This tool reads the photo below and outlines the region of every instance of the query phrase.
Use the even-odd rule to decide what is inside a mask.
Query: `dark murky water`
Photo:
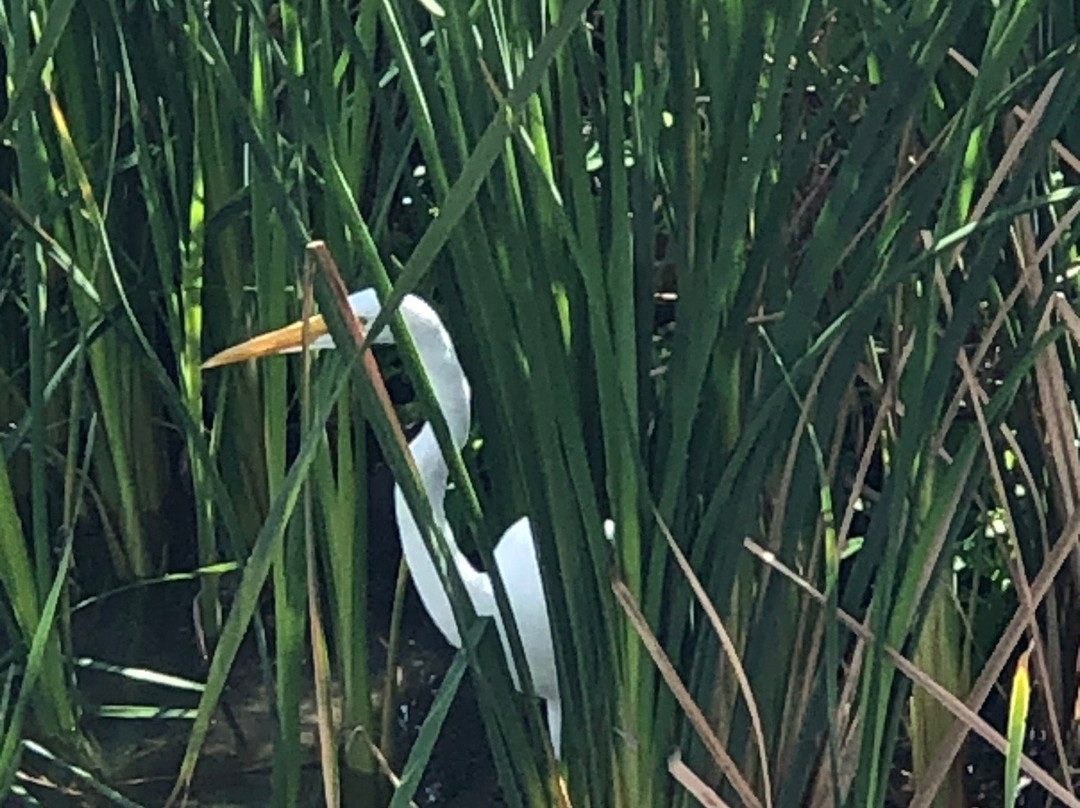
[[[175,582],[126,591],[74,613],[72,630],[76,656],[113,666],[139,668],[201,682],[207,676],[194,629],[192,605],[199,586],[194,582]],[[189,805],[265,806],[270,803],[275,720],[256,644],[250,631],[239,654],[199,762]],[[168,794],[181,761],[191,724],[184,718],[92,718],[85,723],[101,750],[100,778],[136,802],[159,806]],[[415,801],[420,805],[500,805],[498,788],[471,682],[466,676],[451,709]],[[406,598],[395,678],[397,682],[393,769],[399,771],[454,654],[427,616],[411,587]],[[400,550],[395,533],[388,530],[369,551],[369,653],[373,690],[378,694],[386,669],[386,642]],[[181,709],[196,708],[199,694],[132,680],[114,673],[81,666],[77,670],[80,692],[90,712],[102,705],[150,705]],[[306,791],[313,806],[322,803],[318,769],[314,697],[310,691],[303,702],[301,739],[305,750]],[[380,467],[372,475],[369,507],[382,523],[392,524],[392,478]],[[94,804],[76,788],[63,797],[63,783],[42,790],[59,805]],[[221,579],[226,602],[238,579],[236,574]],[[262,612],[265,620],[273,616],[268,596]],[[265,632],[272,643],[272,625]]]
[[[73,630],[79,655],[112,665],[142,668],[198,681],[206,679],[192,623],[192,603],[198,586],[179,582],[124,594],[79,612]],[[241,649],[223,699],[231,720],[219,709],[199,763],[190,804],[265,806],[269,802],[275,721],[255,641],[249,635]],[[102,749],[104,780],[127,796],[146,805],[160,805],[172,785],[187,739],[191,721],[177,718],[143,719],[95,718],[87,725]],[[499,805],[498,789],[471,683],[467,677],[458,693],[415,801],[421,805]],[[430,622],[412,591],[407,600],[396,678],[398,683],[393,767],[399,771],[454,654]],[[80,690],[89,706],[128,704],[195,708],[198,694],[141,682],[101,670],[79,668]],[[313,805],[320,803],[314,697],[310,691],[302,703],[302,743],[305,749]],[[374,686],[377,691],[386,672],[385,631],[379,631],[369,644]]]

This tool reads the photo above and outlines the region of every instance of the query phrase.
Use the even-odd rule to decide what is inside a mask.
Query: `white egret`
[[[551,626],[530,519],[522,517],[508,528],[493,550],[494,559],[504,585],[520,638],[534,690],[546,703],[549,735],[556,755],[560,755],[562,713]],[[438,314],[420,297],[405,295],[399,310],[411,335],[455,445],[461,449],[468,438],[471,415],[471,391],[452,341]],[[426,424],[409,444],[438,526],[477,615],[494,617],[515,684],[520,689],[505,627],[497,605],[490,576],[476,569],[459,549],[445,515],[444,500],[448,482],[448,469],[431,424]],[[447,593],[399,485],[395,485],[395,510],[402,548],[415,585],[426,610],[449,643],[460,648],[462,640]],[[203,365],[207,368],[257,357],[301,350],[303,324],[298,322],[247,341],[215,355]],[[381,311],[377,292],[369,288],[349,295],[348,301],[355,315],[365,325],[372,323]],[[334,343],[320,317],[308,322],[312,349],[333,348]],[[373,339],[376,344],[393,344],[393,335],[386,327]]]

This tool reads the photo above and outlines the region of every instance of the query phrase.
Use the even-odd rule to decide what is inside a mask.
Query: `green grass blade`
[[[390,802],[390,808],[406,808],[416,793],[447,715],[466,672],[470,656],[474,653],[482,635],[490,621],[482,619],[471,626],[463,636],[463,644],[456,654],[442,681],[401,772],[401,779]]]
[[[47,654],[54,654],[59,651],[58,640],[54,627],[60,597],[66,586],[72,559],[73,533],[68,532],[66,537],[54,580],[42,605],[40,618],[34,629],[19,694],[15,702],[0,747],[0,795],[8,793],[14,781],[21,745],[21,734],[26,713],[35,694],[37,684],[45,668]]]
[[[35,742],[27,740],[23,743],[25,750],[46,762],[47,766],[59,773],[59,777],[76,781],[105,800],[105,804],[117,805],[121,808],[144,808],[141,804],[129,799],[119,792],[111,788],[90,772],[80,767],[71,764],[59,758],[43,746]]]
[[[6,140],[19,117],[25,114],[35,99],[32,91],[36,90],[47,64],[53,55],[65,31],[73,9],[76,5],[76,0],[60,0],[49,5],[49,11],[32,55],[27,60],[23,61],[20,76],[11,84],[14,88],[8,99],[7,112],[0,124],[0,140]],[[0,27],[10,30],[6,8],[0,8]],[[22,14],[28,16],[27,9],[16,9],[15,15]]]
[[[1032,651],[1030,647],[1022,653],[1017,662],[1014,674],[1010,696],[1006,735],[1008,740],[1008,747],[1005,760],[1003,805],[1009,808],[1015,807],[1019,794],[1019,772],[1024,743],[1028,729],[1028,709],[1030,704],[1031,688],[1029,668],[1029,659]]]
[[[296,504],[303,481],[320,445],[321,427],[329,417],[335,400],[344,387],[350,363],[327,363],[333,366],[325,370],[317,385],[314,397],[313,429],[305,438],[272,504],[265,523],[253,545],[209,669],[206,684],[177,778],[167,804],[173,804],[190,784],[201,748],[236,654],[258,605],[259,597],[273,562],[279,551],[289,519]]]

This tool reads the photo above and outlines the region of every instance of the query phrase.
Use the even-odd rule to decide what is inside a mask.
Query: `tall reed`
[[[0,122],[3,232],[13,238],[0,279],[0,411],[4,424],[0,518],[0,677],[22,686],[0,701],[0,786],[12,784],[27,709],[34,734],[92,758],[79,742],[67,582],[89,592],[233,559],[244,568],[227,605],[215,575],[202,575],[196,618],[211,655],[174,797],[187,787],[244,635],[254,632],[275,713],[274,802],[287,807],[303,801],[301,710],[309,659],[324,659],[312,606],[325,607],[329,662],[344,701],[337,717],[322,711],[323,763],[340,750],[345,805],[379,802],[374,745],[369,656],[368,429],[407,494],[436,553],[440,542],[402,447],[398,419],[378,402],[379,375],[362,360],[327,284],[315,291],[342,351],[315,364],[303,437],[290,447],[288,420],[299,377],[282,358],[203,376],[199,365],[208,352],[297,316],[309,241],[323,238],[350,286],[380,289],[424,418],[438,420],[415,355],[392,313],[403,293],[421,291],[442,313],[472,381],[476,442],[448,456],[463,514],[454,528],[490,567],[495,539],[521,513],[531,516],[552,615],[566,719],[564,762],[546,755],[537,704],[515,692],[493,631],[471,624],[395,797],[409,799],[467,669],[476,684],[488,745],[508,804],[668,805],[715,798],[751,806],[886,805],[898,743],[912,745],[916,806],[963,800],[962,739],[971,731],[1003,743],[976,713],[1027,630],[1034,638],[1030,673],[1049,695],[1043,715],[1060,769],[1069,768],[1064,729],[1075,683],[1062,627],[1077,570],[1065,550],[1075,533],[1074,341],[1075,183],[1076,23],[1068,4],[947,0],[836,8],[807,0],[438,4],[231,3],[0,2],[6,94]],[[1010,761],[1068,805],[1077,798],[1014,748]],[[306,482],[313,486],[307,526],[291,517]],[[981,605],[988,588],[978,564],[1011,581]],[[337,794],[335,766],[325,765],[325,794]],[[455,597],[459,618],[472,624],[471,603]]]

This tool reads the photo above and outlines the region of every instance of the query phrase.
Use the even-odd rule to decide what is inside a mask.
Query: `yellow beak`
[[[304,321],[300,320],[286,326],[251,338],[241,343],[223,350],[206,360],[201,366],[203,370],[256,358],[301,350],[304,337]],[[321,315],[316,315],[307,320],[307,337],[309,345],[318,338],[327,334],[328,329]]]

